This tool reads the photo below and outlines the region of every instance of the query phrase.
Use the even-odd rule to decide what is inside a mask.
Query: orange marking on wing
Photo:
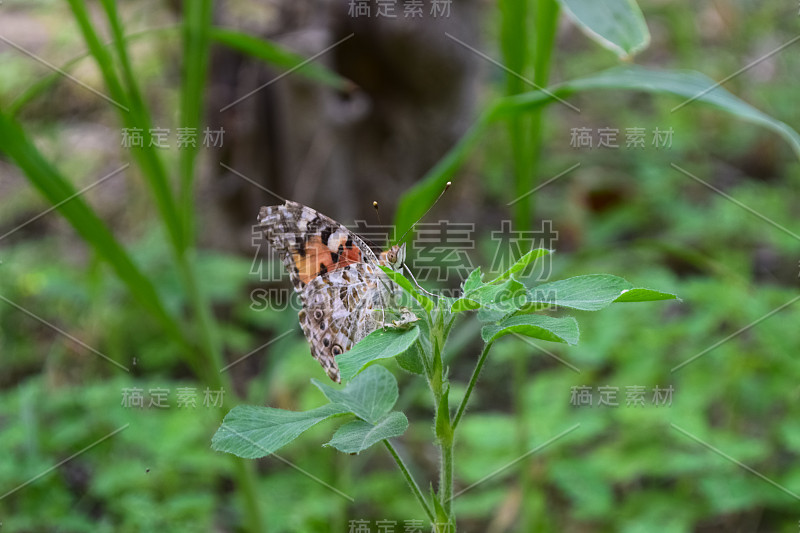
[[[322,241],[320,237],[315,235],[309,238],[304,247],[304,255],[298,250],[292,250],[294,264],[298,271],[298,277],[304,284],[308,284],[311,280],[323,273],[343,268],[350,264],[362,262],[362,253],[355,245],[348,248],[343,247],[347,239],[342,238],[341,242],[343,253],[337,255],[336,261],[334,261],[333,253]]]
[[[320,275],[322,271],[321,264],[327,269],[333,266],[331,255],[329,250],[321,241],[320,236],[312,236],[305,244],[304,248],[305,254],[301,254],[298,250],[293,250],[292,253],[295,266],[298,270],[298,276],[303,283],[307,284],[314,278]]]
[[[333,269],[340,269],[350,264],[362,262],[363,260],[361,251],[356,245],[346,246],[347,239],[345,236],[341,236],[337,248],[338,259]],[[342,250],[342,253],[338,253],[338,250]]]

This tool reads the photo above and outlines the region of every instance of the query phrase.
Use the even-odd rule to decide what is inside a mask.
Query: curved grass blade
[[[89,244],[108,262],[136,300],[153,315],[174,338],[184,343],[183,336],[177,323],[167,311],[160,297],[149,279],[141,272],[104,223],[79,195],[59,206],[58,210],[88,244]],[[42,155],[28,138],[19,124],[4,113],[0,111],[0,136],[3,140],[3,150],[21,169],[30,183],[51,203],[55,205],[76,194],[76,190]]]
[[[587,36],[604,47],[612,51],[621,59],[628,59],[646,48],[650,42],[650,35],[642,12],[635,0],[605,0],[601,2],[594,0],[558,0],[565,12]]]
[[[193,0],[184,3],[184,21],[182,30],[183,46],[183,72],[180,95],[180,107],[181,127],[187,128],[191,131],[199,132],[204,109],[204,95],[209,62],[210,33],[212,21],[212,0]],[[194,189],[196,158],[199,150],[198,143],[190,143],[180,151],[179,167],[180,171],[180,183],[178,201],[185,241],[192,244],[195,240],[194,229],[195,224],[194,217],[195,208]]]
[[[210,30],[209,37],[213,40],[228,47],[262,60],[274,66],[289,70],[301,64],[308,59],[286,49],[272,42],[258,38],[254,36],[234,30],[223,28],[215,27]],[[352,90],[355,86],[352,82],[330,70],[318,63],[311,62],[303,66],[295,72],[323,85],[339,90],[346,91]]]
[[[783,136],[800,159],[800,135],[787,124],[764,113],[720,87],[711,79],[697,72],[656,70],[635,66],[615,67],[583,78],[565,82],[551,88],[546,92],[538,90],[514,96],[498,99],[488,104],[472,127],[426,175],[413,187],[403,195],[398,205],[395,221],[399,234],[403,234],[428,208],[448,181],[450,181],[469,156],[492,124],[511,115],[533,111],[555,101],[554,96],[562,98],[584,91],[603,89],[620,89],[671,94],[687,98],[695,98],[697,102],[713,106],[738,118],[767,128]]]

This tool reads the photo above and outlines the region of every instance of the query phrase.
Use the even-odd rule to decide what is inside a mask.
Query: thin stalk
[[[518,456],[524,456],[528,448],[527,443],[529,430],[528,426],[529,412],[524,393],[526,381],[526,360],[518,356],[513,363],[514,375],[512,379],[512,396],[514,404],[515,438]],[[520,511],[518,531],[530,531],[534,512],[526,502],[530,501],[531,482],[527,465],[531,464],[529,459],[524,459],[518,475],[519,488],[523,504]]]
[[[256,463],[250,460],[246,460],[238,457],[232,457],[236,469],[235,474],[237,485],[237,489],[243,500],[248,531],[262,533],[267,531],[267,529],[260,511],[259,500],[256,483]]]
[[[449,518],[454,524],[455,522],[452,512],[453,486],[454,478],[454,440],[451,433],[450,439],[446,442],[441,443],[442,460],[440,485],[440,497],[443,507]]]
[[[506,74],[505,89],[506,96],[513,96],[524,92],[528,89],[523,79],[528,61],[527,0],[501,0],[499,5],[501,13],[500,42],[504,63],[510,71]],[[514,179],[515,198],[521,196],[529,191],[528,144],[528,117],[516,114],[509,117],[508,130]],[[514,216],[515,224],[518,229],[526,229],[529,223],[530,205],[529,201],[519,201],[514,206]]]
[[[418,502],[422,507],[430,521],[435,523],[435,517],[431,508],[428,502],[423,495],[416,481],[411,474],[403,460],[396,451],[392,444],[386,438],[383,442],[386,447],[398,466],[408,485]]]
[[[208,69],[213,5],[211,0],[188,0],[184,3],[183,48],[183,72],[180,105],[181,126],[199,132],[204,110],[204,90]],[[195,239],[195,209],[194,188],[198,150],[197,142],[184,147],[180,154],[180,184],[178,202],[181,212],[184,240],[190,247]]]
[[[102,2],[108,18],[125,84],[121,82],[114,67],[113,57],[102,43],[90,19],[85,2],[78,0],[69,0],[71,8],[85,40],[101,72],[112,97],[128,106],[127,110],[116,107],[120,119],[126,128],[139,128],[141,132],[148,132],[151,127],[150,117],[135,80],[128,57],[121,26],[116,11],[116,5],[109,0]],[[179,252],[183,250],[180,225],[174,198],[163,162],[154,149],[149,147],[131,147],[131,151],[141,169],[154,197],[159,213],[165,224],[171,243]]]
[[[467,390],[460,404],[452,424],[453,432],[455,430],[460,420],[463,415],[473,390],[476,384],[493,342],[490,342],[485,345],[473,372],[468,385]]]
[[[181,276],[191,307],[193,315],[196,321],[197,334],[205,361],[208,375],[207,379],[218,386],[231,385],[227,374],[222,374],[217,370],[223,368],[221,348],[219,340],[216,321],[211,313],[211,309],[206,297],[197,283],[197,275],[190,259],[192,251],[190,255],[182,254],[177,259]]]
[[[534,73],[533,80],[537,87],[546,87],[549,83],[550,66],[555,40],[559,10],[557,0],[536,0],[532,3],[535,26],[535,38],[533,52]],[[523,190],[520,195],[534,189],[537,184],[537,178],[543,141],[543,107],[538,107],[530,114],[529,129],[529,150],[526,155],[524,165],[524,173],[519,176],[520,180],[518,191]],[[525,382],[524,378],[526,365],[524,360],[518,358],[515,364],[515,374],[512,385],[512,393],[515,410],[516,439],[519,455],[525,454],[527,447],[529,411],[524,396]],[[522,503],[518,527],[518,531],[530,531],[533,525],[535,512],[532,506],[525,503],[531,501],[531,481],[529,477],[531,459],[523,460],[523,464],[519,471],[519,484]],[[529,227],[535,215],[536,193],[517,203],[518,210],[515,214],[518,229]]]
[[[448,321],[443,311],[438,309],[431,322],[432,365],[429,381],[434,403],[434,424],[437,446],[440,452],[439,481],[438,489],[435,497],[437,501],[436,522],[442,519],[442,510],[446,516],[447,523],[455,525],[455,518],[452,512],[453,478],[454,467],[453,446],[454,439],[451,418],[449,412],[448,398],[449,384],[443,367],[442,350],[447,334],[452,326],[452,320]]]
[[[163,202],[162,209],[163,217],[172,238],[173,254],[193,311],[198,327],[202,351],[205,356],[205,370],[201,373],[214,387],[221,386],[224,379],[214,370],[222,367],[221,351],[216,336],[216,327],[207,302],[198,286],[196,273],[193,264],[187,256],[188,241],[181,229],[181,223],[176,214],[178,210],[166,177],[166,171],[160,158],[154,150],[148,149],[140,152],[142,157],[138,160],[145,175],[151,178],[151,183],[156,191],[155,197]],[[129,101],[131,106],[131,112],[122,114],[123,121],[127,120],[146,131],[151,126],[151,118],[131,64],[123,31],[116,5],[112,0],[102,0],[115,44],[116,53],[121,67]],[[94,30],[90,26],[85,33],[87,39],[92,41],[92,48],[97,49],[98,53],[106,54]],[[105,59],[110,61],[110,57],[106,55]]]
[[[222,366],[221,348],[218,339],[216,325],[206,298],[197,281],[197,277],[191,257],[192,253],[172,190],[169,185],[166,170],[161,159],[153,148],[133,149],[134,156],[150,186],[170,237],[174,259],[189,300],[196,323],[199,340],[199,357],[193,349],[186,350],[184,356],[202,379],[211,386],[233,391],[229,377],[221,375],[217,370]],[[115,2],[108,0],[102,1],[116,46],[116,51],[125,84],[121,83],[113,66],[112,57],[101,43],[97,33],[91,23],[85,3],[80,0],[68,0],[89,48],[100,68],[112,96],[130,106],[129,110],[120,110],[121,121],[128,127],[136,127],[148,132],[151,124],[150,116],[132,68]],[[260,515],[252,466],[241,465],[236,469],[238,486],[245,504],[251,531],[266,531]],[[235,464],[240,465],[241,459],[234,458]]]
[[[556,0],[537,0],[533,3],[536,30],[533,54],[534,69],[533,80],[538,88],[548,87],[552,54],[554,47],[559,11],[559,6]],[[543,107],[539,106],[532,110],[529,124],[530,132],[526,172],[522,177],[523,183],[519,186],[524,190],[521,194],[531,190],[536,186],[537,182],[536,178],[542,146]],[[532,221],[534,210],[536,194],[533,194],[516,205],[524,204],[527,211],[526,225]]]

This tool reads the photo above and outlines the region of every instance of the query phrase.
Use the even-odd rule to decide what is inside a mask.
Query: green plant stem
[[[121,82],[114,64],[113,57],[101,42],[92,22],[86,4],[81,0],[69,0],[70,6],[84,38],[109,90],[112,99],[118,103],[115,108],[123,125],[127,128],[137,128],[142,132],[148,132],[151,127],[150,117],[130,65],[120,23],[117,16],[115,3],[108,0],[102,1],[115,41],[115,46],[126,86]],[[183,250],[182,234],[173,193],[170,187],[166,170],[161,159],[155,150],[149,147],[132,147],[131,151],[142,171],[142,175],[147,181],[160,215],[164,222],[173,247],[179,251]],[[128,106],[124,110],[121,105]]]
[[[222,367],[222,348],[215,319],[211,311],[210,303],[199,284],[197,274],[191,256],[194,252],[195,233],[194,208],[194,187],[198,150],[196,146],[182,151],[180,161],[180,189],[178,205],[181,213],[182,239],[186,252],[178,257],[183,280],[188,292],[193,314],[197,323],[200,338],[212,378],[222,386],[231,387],[230,379],[221,375],[217,370]],[[181,116],[183,127],[194,128],[199,131],[203,109],[202,88],[205,82],[209,59],[209,35],[212,19],[212,4],[210,0],[193,0],[184,4],[185,19],[184,26],[184,77],[181,95]],[[247,465],[237,472],[238,488],[245,505],[247,519],[251,532],[267,531],[259,506],[254,468]]]
[[[509,70],[505,78],[505,96],[512,96],[525,92],[526,88],[524,77],[528,59],[527,0],[500,0],[499,5],[501,14],[500,25],[500,42],[504,63]],[[520,115],[513,115],[508,118],[508,130],[514,181],[515,197],[522,196],[529,191],[529,178],[528,117]],[[526,199],[514,203],[515,224],[518,229],[527,229],[528,225],[530,202]]]
[[[193,315],[196,321],[196,332],[205,361],[205,377],[208,381],[216,386],[222,387],[226,385],[232,389],[228,375],[220,373],[218,369],[223,368],[221,348],[217,331],[217,324],[211,313],[211,309],[207,299],[197,282],[197,276],[193,264],[189,259],[192,255],[182,254],[177,259],[182,281],[187,292]]]
[[[454,481],[454,440],[451,433],[451,437],[441,444],[442,457],[440,498],[445,511],[452,522],[455,523],[452,513],[453,485]]]
[[[454,474],[454,432],[449,410],[449,383],[443,367],[442,352],[446,337],[452,326],[454,320],[448,320],[445,311],[438,309],[431,327],[431,339],[433,351],[433,360],[432,371],[429,381],[434,401],[434,425],[437,442],[440,451],[439,484],[436,496],[439,504],[436,515],[436,523],[441,524],[441,519],[446,519],[446,523],[455,527],[456,522],[452,510],[452,505]],[[447,531],[454,531],[448,527]],[[441,516],[441,510],[445,516]]]
[[[514,225],[519,229],[529,229],[533,221],[536,194],[529,194],[535,189],[537,181],[536,177],[542,144],[543,108],[539,107],[532,112],[527,123],[528,129],[525,145],[521,155],[512,138],[512,158],[514,162],[516,182],[516,196],[530,195],[514,204]],[[535,0],[532,4],[535,27],[533,53],[533,82],[535,87],[540,89],[548,86],[550,65],[555,38],[559,9],[556,0]]]
[[[533,53],[534,71],[533,80],[537,87],[546,87],[549,83],[550,66],[557,28],[559,6],[556,0],[536,0],[532,3],[535,26],[535,39]],[[529,149],[526,155],[518,191],[520,195],[535,190],[543,141],[543,107],[538,107],[531,113],[530,120]],[[515,371],[512,386],[512,394],[515,407],[515,428],[518,453],[523,456],[527,448],[529,410],[524,396],[526,364],[524,360],[518,358],[514,364]],[[519,208],[515,213],[517,229],[529,228],[535,215],[536,194],[532,194],[514,206]],[[519,472],[519,483],[522,502],[530,502],[531,483],[529,477],[531,459],[524,460]],[[534,508],[529,505],[522,505],[519,518],[518,531],[531,531],[534,519]]]
[[[549,83],[550,66],[555,40],[559,10],[559,6],[556,0],[537,0],[534,4],[534,10],[536,21],[536,30],[534,52],[534,71],[533,80],[537,87],[547,87]],[[528,181],[525,185],[531,191],[537,184],[536,178],[542,147],[543,138],[542,136],[544,107],[540,107],[532,112],[530,119],[530,136],[529,159],[527,163],[527,173],[524,179]],[[534,216],[535,195],[531,195],[527,201],[522,202],[530,207],[529,216]]]
[[[237,489],[239,494],[242,498],[246,512],[247,530],[262,533],[266,532],[267,528],[260,511],[258,493],[256,483],[256,463],[252,461],[233,456],[232,458],[236,469],[235,474],[237,482]]]
[[[423,495],[417,483],[414,479],[403,460],[396,451],[392,444],[386,438],[383,442],[386,447],[398,466],[412,492],[430,520],[435,522],[435,517],[431,508],[428,502]]]
[[[180,105],[181,126],[199,132],[203,116],[204,90],[209,63],[210,37],[213,7],[211,0],[187,0],[183,2],[184,11],[183,38],[183,70]],[[179,163],[180,173],[180,184],[178,202],[180,208],[184,242],[190,245],[195,241],[195,213],[194,185],[196,177],[196,161],[199,149],[196,142],[185,147],[180,153]]]
[[[528,427],[529,411],[524,393],[526,381],[527,360],[517,356],[513,362],[512,395],[514,403],[514,409],[516,452],[519,457],[526,455],[529,429]],[[521,497],[523,502],[530,502],[531,483],[528,466],[531,462],[531,457],[522,460],[522,466],[519,470],[518,479]],[[520,512],[518,530],[522,532],[530,531],[532,522],[534,518],[534,511],[530,505],[521,505]]]
[[[455,430],[463,415],[473,390],[476,384],[491,347],[493,343],[489,342],[484,347],[474,369],[468,385],[467,390],[460,404],[452,424],[452,429]]]
[[[172,238],[173,255],[190,302],[198,327],[202,353],[205,357],[205,362],[195,361],[200,374],[210,386],[223,387],[225,381],[216,370],[222,366],[221,353],[216,337],[216,329],[208,304],[199,288],[193,262],[189,260],[187,248],[190,242],[182,231],[181,222],[177,217],[177,205],[169,187],[163,162],[152,149],[138,151],[140,156],[137,160],[145,176],[149,177],[156,199],[160,201],[162,216]],[[83,21],[81,25],[84,35],[98,63],[109,63],[104,73],[107,82],[126,94],[131,110],[120,113],[123,123],[136,126],[147,132],[152,122],[130,61],[125,38],[115,3],[110,0],[102,0],[114,40],[116,52],[123,73],[124,89],[110,65],[111,57],[104,48],[89,21],[84,3],[72,0],[73,10]],[[186,353],[188,359],[199,359],[190,352]]]
[[[152,149],[133,149],[134,156],[150,186],[169,234],[174,259],[189,300],[196,325],[196,331],[189,334],[183,332],[188,346],[194,344],[190,339],[197,336],[200,350],[197,354],[193,348],[185,350],[183,356],[209,386],[233,391],[229,376],[218,373],[222,363],[221,348],[210,306],[199,284],[192,257],[191,239],[187,238],[186,219],[182,219],[167,177],[167,173],[160,156]],[[101,0],[108,19],[122,73],[123,84],[119,79],[113,65],[112,57],[101,43],[89,17],[85,3],[80,0],[68,0],[88,46],[98,65],[113,97],[129,106],[129,110],[119,110],[121,122],[128,127],[136,127],[143,131],[149,131],[151,119],[130,61],[120,19],[114,2],[110,0]],[[260,515],[252,466],[237,467],[237,481],[247,512],[247,518],[251,531],[265,531],[264,525]],[[199,112],[200,100],[186,106],[185,113],[195,112],[195,122],[199,122]],[[191,161],[184,162],[183,172],[194,169],[194,152]],[[197,65],[195,78],[204,76],[205,63]],[[203,19],[199,24],[205,23],[205,12],[197,16]],[[204,3],[199,9],[208,9]],[[207,45],[207,39],[200,45]],[[242,460],[236,459],[237,464]]]

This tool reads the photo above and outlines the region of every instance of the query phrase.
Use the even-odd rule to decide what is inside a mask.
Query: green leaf
[[[219,44],[251,56],[278,67],[288,69],[295,68],[308,59],[290,51],[275,43],[233,30],[224,28],[211,28],[207,37]],[[16,116],[22,108],[35,98],[41,95],[56,82],[63,79],[61,72],[69,72],[85,59],[91,56],[91,52],[84,52],[59,66],[59,71],[44,77],[32,85],[13,101],[8,110],[9,115]],[[181,27],[172,27],[152,28],[124,35],[123,40],[128,43],[146,38],[161,37],[172,38],[180,31],[185,33],[189,25],[194,36],[199,23],[205,23],[207,19],[194,18],[198,14],[191,2],[187,7],[186,24]],[[346,91],[353,90],[355,84],[319,63],[311,62],[294,71],[299,75],[333,88]],[[195,58],[185,53],[183,57],[192,57],[193,65],[188,66],[184,82],[184,89],[198,81],[196,67],[200,65],[201,57]],[[190,45],[193,49],[202,43],[194,39],[191,43],[184,41],[184,46]],[[116,39],[102,45],[107,47],[116,46]],[[187,10],[195,10],[191,14]],[[188,102],[183,97],[182,102]]]
[[[632,284],[620,277],[606,274],[594,274],[575,277],[539,285],[531,290],[531,303],[538,303],[546,302],[558,306],[581,310],[594,311],[607,307],[625,291],[633,288]]]
[[[483,284],[482,279],[482,274],[480,266],[479,266],[470,273],[467,278],[462,285],[462,289],[463,293],[467,293],[472,291],[478,288]]]
[[[308,58],[289,51],[274,43],[257,37],[234,30],[216,27],[211,29],[210,34],[211,39],[223,45],[262,60],[268,63],[288,70],[295,69],[297,73],[334,89],[347,91],[354,89],[354,84],[317,62],[308,62]]]
[[[477,313],[477,319],[481,322],[498,322],[517,311],[516,310],[510,313],[505,311],[497,310],[489,308],[480,308]],[[530,306],[524,306],[520,309],[527,310]],[[532,312],[537,309],[531,308],[530,311]]]
[[[530,304],[551,305],[589,311],[595,311],[606,307],[614,302],[635,302],[676,299],[677,295],[643,288],[634,288],[632,284],[622,278],[606,274],[595,274],[575,277],[563,280],[539,285],[530,291]]]
[[[408,279],[400,273],[389,268],[382,266],[380,267],[388,277],[402,288],[418,302],[429,314],[434,308],[434,302],[421,293],[417,291]]]
[[[419,350],[419,344],[415,342],[410,348],[396,357],[396,361],[400,367],[409,372],[420,375],[424,375],[425,371],[424,364],[421,358],[425,355]]]
[[[486,283],[464,295],[452,304],[450,312],[455,313],[478,308],[485,308],[510,313],[518,309],[528,301],[528,292],[526,287],[512,276],[500,284]]]
[[[513,73],[523,73],[526,66],[529,46],[527,36],[527,6],[529,2],[525,0],[498,0],[498,8],[500,15],[500,23],[499,42],[504,65]],[[505,76],[506,84],[506,93],[510,94],[522,92],[525,86],[525,80],[518,75],[509,74]]]
[[[507,270],[489,283],[493,283],[510,278],[514,274],[526,268],[530,264],[540,257],[547,255],[553,252],[552,250],[544,249],[540,248],[540,249],[531,250],[524,255],[518,260]]]
[[[17,117],[22,109],[34,99],[45,93],[49,89],[57,82],[64,79],[63,73],[73,70],[76,65],[85,59],[91,57],[90,51],[85,51],[59,66],[58,70],[48,75],[42,77],[30,86],[18,96],[14,100],[7,108],[7,113],[13,117]],[[123,39],[128,43],[144,38],[150,38],[164,36],[171,38],[178,33],[179,27],[171,27],[151,28],[144,30],[127,34]],[[107,47],[113,46],[117,43],[113,41],[106,43]]]
[[[571,317],[554,317],[532,314],[509,317],[497,324],[492,324],[484,326],[481,331],[482,338],[486,343],[493,342],[503,336],[516,333],[530,337],[549,341],[566,343],[572,345],[577,344],[579,337],[579,328],[576,320]]]
[[[347,407],[335,404],[328,404],[309,411],[298,412],[259,406],[240,405],[233,408],[225,417],[222,424],[212,439],[212,449],[233,454],[240,457],[250,459],[263,457],[272,453],[295,439],[306,430],[331,417],[349,412]]]
[[[331,403],[342,405],[364,421],[374,424],[381,419],[389,412],[396,402],[398,397],[398,388],[396,380],[390,371],[379,365],[374,365],[364,370],[342,389],[336,389],[315,379],[311,380],[314,385],[321,390]]]
[[[449,404],[449,385],[445,390],[440,399],[435,417],[435,435],[440,442],[450,442],[453,437],[453,432],[451,422]]]
[[[450,520],[449,516],[447,512],[444,508],[439,498],[431,485],[430,488],[430,498],[434,505],[434,511],[436,518],[436,522],[437,526],[444,527],[448,527],[448,529],[444,529],[444,531],[449,531],[449,527],[445,524],[450,524]]]
[[[477,301],[467,298],[462,297],[454,301],[451,305],[450,312],[455,313],[472,310],[478,309],[482,306]]]
[[[344,453],[358,453],[383,440],[402,435],[408,427],[408,421],[404,413],[394,411],[374,425],[361,420],[352,421],[340,427],[335,433],[332,438],[325,446],[331,446]]]
[[[359,342],[352,349],[338,357],[337,361],[342,379],[347,381],[357,374],[367,365],[377,360],[394,357],[406,351],[415,342],[419,335],[419,329],[416,325],[406,330],[392,329],[378,329]]]
[[[627,59],[647,47],[650,41],[650,35],[643,15],[635,0],[605,0],[601,1],[591,0],[558,0],[565,12],[579,27],[587,36],[601,45],[617,54],[621,59]]]
[[[642,288],[633,288],[635,289],[626,290],[618,297],[613,302],[642,302],[649,301],[672,300],[670,299],[680,300],[675,294],[667,293],[650,289]]]

